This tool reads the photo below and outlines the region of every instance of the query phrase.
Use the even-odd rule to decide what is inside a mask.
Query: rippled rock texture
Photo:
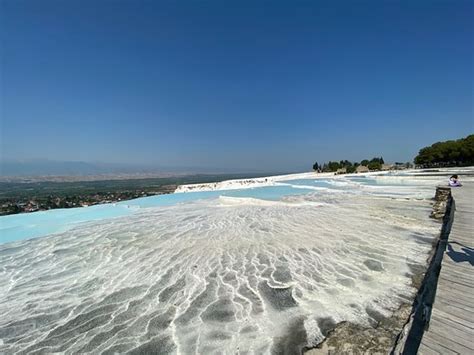
[[[210,354],[215,353],[299,353],[303,347],[317,344],[335,324],[345,320],[369,327],[379,317],[387,316],[414,295],[411,279],[413,267],[424,264],[439,226],[429,218],[429,201],[353,195],[341,193],[304,195],[276,202],[224,198],[188,203],[172,207],[149,209],[136,215],[85,224],[65,233],[26,241],[0,245],[0,352],[11,353],[152,353]]]

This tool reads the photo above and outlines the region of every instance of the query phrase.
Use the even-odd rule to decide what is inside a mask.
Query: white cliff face
[[[334,176],[334,173],[328,173],[318,174],[314,172],[305,173],[273,176],[261,178],[228,180],[220,182],[213,183],[195,184],[179,185],[175,192],[178,193],[198,191],[228,190],[236,189],[249,188],[268,186],[273,186],[279,182],[289,179],[305,179],[331,177]]]
[[[158,349],[167,353],[233,353],[237,351],[254,353],[291,352],[320,341],[328,325],[345,320],[368,325],[375,323],[374,315],[387,316],[402,303],[414,295],[411,278],[415,269],[423,266],[440,226],[429,218],[434,181],[396,186],[360,186],[344,180],[336,180],[335,190],[318,188],[307,194],[269,201],[248,197],[218,197],[169,206],[144,209],[128,216],[81,224],[69,231],[41,238],[0,245],[0,352],[13,353],[20,351],[118,353],[130,351],[141,353]]]
[[[228,180],[219,182],[198,184],[188,184],[178,186],[174,193],[195,192],[204,191],[227,190],[250,188],[279,185],[286,182],[288,180],[320,180],[329,179],[332,181],[346,181],[347,178],[356,177],[375,177],[389,173],[387,172],[379,172],[375,171],[362,174],[355,173],[351,174],[335,175],[335,172],[322,173],[310,172],[294,174],[270,176],[261,178],[243,179]],[[414,176],[421,174],[427,174],[420,170],[405,170],[401,172],[405,175]],[[395,178],[397,177],[397,172],[391,172]],[[403,180],[408,183],[406,176]],[[390,177],[385,177],[386,179],[390,179]]]
[[[264,178],[258,179],[251,179],[229,180],[221,182],[200,184],[195,184],[181,185],[176,188],[175,193],[181,193],[199,191],[227,190],[258,187],[266,186],[270,186],[274,185],[274,181],[270,181]]]

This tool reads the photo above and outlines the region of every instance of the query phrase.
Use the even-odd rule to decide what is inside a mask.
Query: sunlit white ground
[[[302,194],[283,194],[279,199],[252,188],[241,196],[214,195],[181,203],[144,208],[130,215],[77,224],[73,229],[39,238],[0,244],[0,352],[124,353],[129,351],[139,353],[159,352],[188,354],[297,352],[302,346],[318,343],[322,338],[321,330],[329,323],[347,320],[369,325],[381,316],[390,316],[391,312],[414,295],[411,279],[414,270],[425,264],[433,240],[439,232],[440,224],[428,218],[435,186],[447,179],[438,176],[430,177],[396,176],[332,180],[328,178],[327,185],[297,176],[281,182],[281,188],[304,189]]]

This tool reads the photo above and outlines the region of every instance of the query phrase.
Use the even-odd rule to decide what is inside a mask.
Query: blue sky
[[[123,0],[65,1],[3,0],[2,21],[2,159],[46,158],[54,160],[147,164],[161,166],[191,166],[268,170],[302,170],[317,160],[344,159],[355,160],[382,155],[386,161],[410,161],[420,148],[440,140],[460,138],[473,132],[473,1],[127,1]]]

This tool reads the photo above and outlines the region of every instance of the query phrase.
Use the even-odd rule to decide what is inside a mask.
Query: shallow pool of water
[[[19,240],[43,236],[54,233],[66,231],[79,223],[125,216],[133,214],[145,208],[165,207],[198,200],[216,198],[220,196],[237,197],[244,197],[275,201],[287,196],[304,194],[313,191],[307,189],[295,188],[288,186],[265,186],[263,187],[234,190],[206,191],[200,192],[178,193],[159,195],[139,198],[115,203],[68,209],[59,209],[12,215],[0,217],[0,243],[4,243]]]

